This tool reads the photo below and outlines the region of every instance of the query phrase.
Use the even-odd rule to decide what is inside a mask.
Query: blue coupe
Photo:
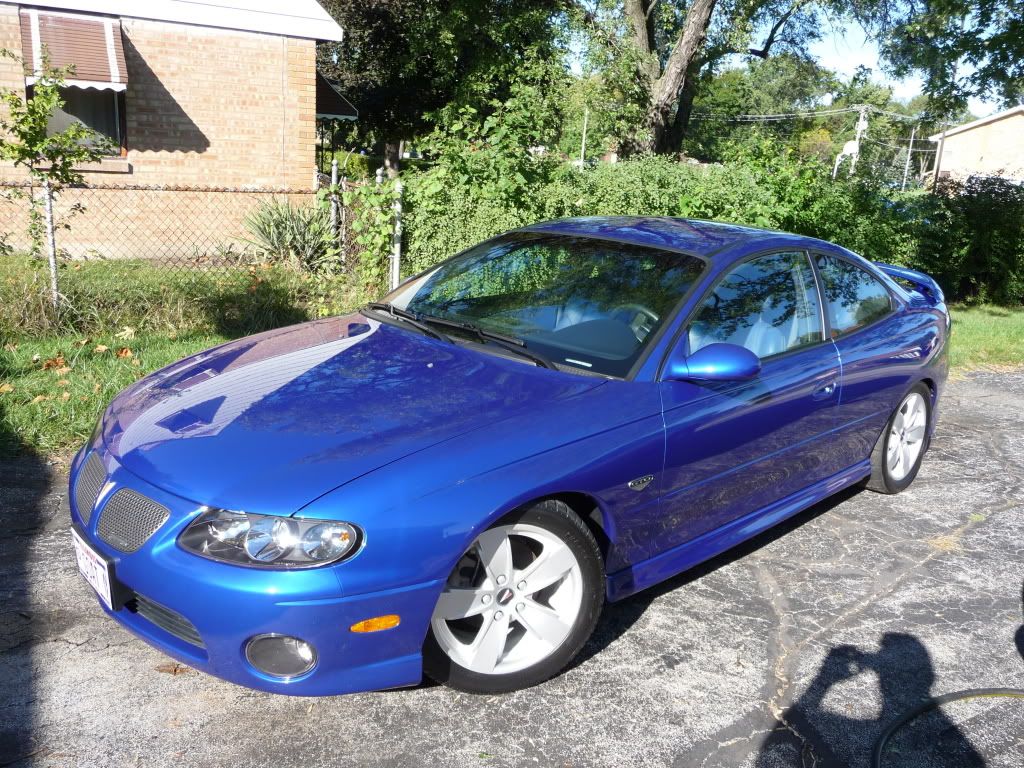
[[[71,468],[70,493],[74,546],[79,567],[111,617],[152,645],[188,665],[245,686],[285,694],[324,695],[414,685],[423,674],[464,691],[492,693],[532,686],[558,673],[587,643],[606,600],[619,601],[720,553],[850,485],[896,494],[913,482],[931,437],[946,376],[949,318],[939,286],[923,273],[869,262],[837,245],[805,237],[718,223],[668,218],[617,217],[558,220],[522,228],[484,242],[406,281],[391,294],[359,311],[244,338],[193,356],[142,379],[115,398]]]

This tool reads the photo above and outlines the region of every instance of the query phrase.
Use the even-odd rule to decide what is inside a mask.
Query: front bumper
[[[210,561],[182,550],[175,542],[179,532],[200,513],[200,505],[165,492],[126,471],[97,444],[107,476],[88,524],[76,506],[75,483],[88,450],[79,453],[71,467],[69,500],[72,522],[93,548],[113,561],[116,590],[127,602],[105,612],[137,636],[182,663],[240,685],[271,692],[295,695],[329,695],[414,685],[422,679],[421,650],[432,608],[443,585],[436,580],[385,591],[352,595],[342,589],[339,569],[358,568],[358,555],[336,566],[294,571],[273,571],[247,568]],[[113,548],[98,536],[96,528],[104,504],[116,490],[127,487],[170,509],[170,517],[138,551],[126,554]],[[245,644],[253,636],[270,633],[293,635],[315,646],[318,657],[316,666],[303,676],[286,680],[269,676],[250,665],[245,656]],[[385,614],[399,614],[402,623],[394,629],[363,635],[349,630],[355,622]]]

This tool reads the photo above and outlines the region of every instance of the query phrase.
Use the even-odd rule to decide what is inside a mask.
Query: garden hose
[[[871,768],[881,768],[883,751],[887,743],[893,734],[908,723],[921,715],[947,703],[976,698],[1001,697],[1007,697],[1024,699],[1024,689],[1004,688],[977,688],[951,693],[932,698],[911,710],[907,712],[886,728],[876,741],[873,749],[871,761]]]

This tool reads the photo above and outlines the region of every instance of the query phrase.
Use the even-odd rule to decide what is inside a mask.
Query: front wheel
[[[581,649],[596,625],[604,600],[604,575],[599,548],[591,531],[564,502],[549,500],[521,509],[480,534],[454,567],[434,611],[424,650],[424,669],[430,677],[457,689],[473,693],[499,693],[536,685],[558,673]]]
[[[890,418],[872,453],[872,473],[866,487],[881,493],[896,494],[911,485],[919,470],[927,443],[931,419],[931,393],[926,384],[919,383],[910,390]]]

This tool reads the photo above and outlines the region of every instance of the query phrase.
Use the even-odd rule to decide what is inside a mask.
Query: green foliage
[[[936,195],[920,195],[912,200],[911,212],[918,244],[914,262],[934,276],[952,297],[975,302],[994,302],[1000,304],[1024,304],[1024,187],[1010,180],[978,177],[942,183]]]
[[[395,182],[387,180],[378,185],[372,182],[347,187],[341,199],[353,216],[351,227],[355,235],[355,242],[360,248],[355,273],[359,290],[373,296],[383,292],[387,285],[388,267],[393,235],[393,209],[396,193]]]
[[[251,237],[247,242],[254,247],[261,258],[271,263],[287,264],[293,268],[316,272],[332,271],[337,268],[339,249],[336,236],[331,226],[329,211],[325,204],[310,204],[293,206],[291,201],[272,199],[262,203],[245,218],[244,225]]]
[[[431,168],[407,178],[406,252],[402,270],[407,274],[420,271],[477,242],[507,230],[540,220],[581,215],[662,215],[721,220],[797,233],[836,242],[873,260],[918,267],[935,275],[951,298],[1014,303],[1024,302],[1024,191],[1006,180],[978,180],[950,186],[937,196],[920,190],[901,194],[870,178],[830,179],[830,168],[815,158],[802,157],[798,151],[770,139],[728,146],[722,164],[692,165],[653,155],[584,169],[533,158],[518,149],[505,155],[499,142],[488,142],[485,133],[461,152],[457,144]]]

